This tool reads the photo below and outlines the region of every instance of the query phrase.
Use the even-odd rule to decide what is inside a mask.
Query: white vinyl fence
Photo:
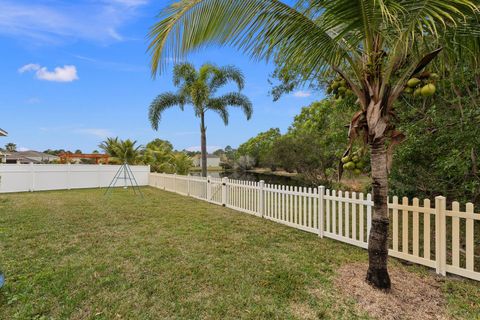
[[[354,245],[363,248],[367,248],[373,208],[373,202],[370,194],[329,190],[321,186],[317,188],[308,188],[265,184],[263,181],[257,182],[235,180],[222,178],[187,176],[151,173],[148,181],[151,186],[193,197],[271,220],[292,227]],[[480,281],[480,214],[474,212],[473,204],[467,203],[463,210],[458,202],[452,202],[451,209],[447,209],[446,198],[438,196],[433,207],[427,198],[422,205],[417,197],[410,202],[406,197],[399,200],[397,196],[389,200],[389,207],[391,224],[389,252],[391,256],[434,268],[438,274],[445,275],[447,272]]]
[[[0,193],[50,190],[107,187],[120,167],[119,165],[100,165],[54,164],[0,164]],[[148,182],[150,170],[149,166],[130,166],[139,186],[148,185]],[[118,180],[115,186],[124,186],[124,180]]]

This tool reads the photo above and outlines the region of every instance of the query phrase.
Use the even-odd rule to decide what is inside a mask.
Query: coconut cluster
[[[345,80],[346,79],[340,78],[342,77],[338,77],[330,83],[327,88],[327,93],[329,94],[333,94],[336,100],[340,101],[344,98],[349,95],[353,95],[353,91],[350,88]]]
[[[350,155],[344,156],[341,160],[343,164],[343,169],[350,171],[357,175],[361,174],[363,169],[365,168],[365,163],[361,158],[360,152],[358,151]]]
[[[413,97],[420,97],[418,96],[426,97],[434,96],[436,89],[434,82],[439,78],[439,75],[435,73],[431,73],[427,72],[427,73],[418,77],[414,77],[408,80],[403,92],[407,94],[413,94]]]

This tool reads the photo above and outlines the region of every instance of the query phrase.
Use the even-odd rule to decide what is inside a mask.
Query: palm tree
[[[17,146],[15,143],[7,143],[5,146],[5,150],[8,152],[16,152]]]
[[[176,93],[168,92],[158,95],[153,101],[150,106],[149,113],[149,117],[152,127],[157,131],[161,115],[164,110],[177,105],[183,110],[186,104],[191,104],[194,109],[195,115],[200,118],[202,170],[202,176],[206,177],[207,173],[207,160],[206,137],[205,114],[208,110],[216,112],[222,119],[227,126],[229,117],[227,106],[240,107],[244,112],[247,118],[250,119],[253,111],[251,102],[246,96],[238,92],[232,92],[224,94],[218,97],[213,96],[219,88],[231,81],[235,82],[240,92],[244,86],[244,77],[240,70],[232,66],[218,67],[211,64],[205,64],[197,71],[193,65],[189,63],[183,63],[175,65],[173,73],[173,84],[179,88]]]
[[[114,137],[109,137],[104,141],[103,141],[99,144],[99,148],[101,149],[109,155],[112,156],[114,156],[116,146],[117,146],[119,142],[119,138],[118,137],[112,138]]]
[[[125,140],[118,139],[118,137],[113,138],[108,138],[99,145],[99,147],[112,157],[116,158],[121,163],[133,164],[137,163],[141,155],[141,150],[142,146],[140,145],[137,146],[137,141],[133,141],[129,139]]]
[[[182,59],[186,54],[209,44],[232,45],[256,59],[274,59],[280,69],[293,72],[301,83],[317,81],[325,77],[340,76],[357,97],[359,109],[352,119],[349,132],[351,140],[360,135],[370,147],[374,209],[368,247],[369,263],[366,280],[377,288],[390,288],[391,284],[387,268],[389,219],[387,206],[388,176],[387,159],[392,146],[401,141],[404,136],[395,130],[393,118],[394,104],[402,93],[409,78],[420,75],[425,68],[440,52],[444,43],[443,35],[447,32],[455,32],[457,36],[478,34],[479,23],[467,25],[465,16],[479,13],[474,0],[337,0],[333,1],[311,0],[299,0],[294,8],[278,0],[179,0],[163,10],[160,15],[160,20],[151,29],[149,50],[152,55],[151,70],[154,75],[163,69],[169,58]]]

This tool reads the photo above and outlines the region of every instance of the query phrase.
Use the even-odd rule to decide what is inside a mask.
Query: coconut
[[[404,88],[403,92],[409,94],[413,93],[414,89],[413,91],[413,88],[407,86],[407,87]]]
[[[340,83],[336,81],[333,81],[331,85],[331,87],[333,90],[337,89],[340,85]]]
[[[365,163],[362,161],[360,161],[356,163],[356,168],[359,169],[363,169],[365,167]]]
[[[353,163],[354,162],[358,162],[359,161],[359,157],[356,155],[355,154],[352,158]]]
[[[420,79],[416,78],[412,78],[408,80],[407,85],[408,87],[413,88],[417,86],[421,81]]]
[[[353,172],[356,176],[357,175],[361,174],[361,170],[357,168],[358,169],[354,169]]]
[[[439,75],[436,73],[431,73],[429,76],[430,79],[434,80],[439,79]]]
[[[355,163],[352,161],[348,162],[346,165],[348,170],[352,170],[355,169]]]
[[[341,162],[345,164],[346,163],[350,162],[351,158],[348,156],[346,156],[342,158],[341,161]]]
[[[343,86],[341,86],[338,88],[338,92],[341,93],[345,93],[347,89],[347,88]]]
[[[415,89],[415,90],[413,94],[414,97],[416,97],[420,95],[421,95],[422,88],[419,88]]]
[[[427,97],[431,96],[435,93],[436,89],[435,85],[430,83],[431,84],[427,84],[421,88],[421,95],[425,97]]]

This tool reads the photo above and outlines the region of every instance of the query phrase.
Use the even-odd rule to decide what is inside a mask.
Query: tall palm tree
[[[477,1],[461,0],[299,0],[294,8],[278,0],[179,0],[161,11],[160,20],[150,30],[151,72],[155,74],[163,69],[168,58],[181,59],[190,52],[209,44],[232,45],[256,59],[274,58],[280,69],[293,71],[301,82],[310,82],[335,74],[343,78],[358,99],[359,110],[353,117],[349,132],[350,139],[361,136],[370,147],[374,209],[368,247],[369,265],[366,280],[377,288],[387,288],[391,286],[387,267],[389,222],[387,204],[388,149],[404,137],[395,130],[393,121],[394,104],[401,94],[409,78],[413,76],[419,76],[426,66],[439,54],[444,43],[443,35],[453,30],[460,35],[478,33],[479,23],[467,26],[465,16],[478,13]]]
[[[177,105],[183,110],[186,104],[191,104],[194,109],[195,115],[200,118],[201,144],[201,154],[202,176],[206,177],[207,173],[207,158],[206,137],[205,114],[209,110],[217,113],[222,119],[226,126],[229,119],[228,106],[239,107],[243,110],[247,119],[250,119],[253,111],[252,104],[248,98],[239,92],[234,92],[226,93],[215,98],[214,95],[219,88],[231,81],[237,85],[239,91],[243,90],[244,84],[244,77],[240,70],[232,66],[218,67],[211,64],[203,64],[197,72],[193,65],[189,63],[181,63],[174,66],[173,74],[173,84],[179,88],[177,92],[168,92],[158,95],[153,101],[150,106],[149,113],[149,117],[152,127],[157,130],[161,115],[164,110]]]

